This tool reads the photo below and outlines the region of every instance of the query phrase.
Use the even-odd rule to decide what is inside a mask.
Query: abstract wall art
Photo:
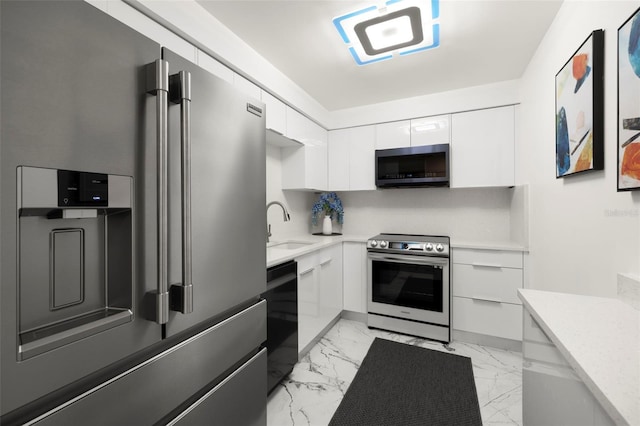
[[[592,170],[602,170],[604,166],[604,145],[603,116],[604,86],[603,77],[604,55],[604,30],[595,30],[589,36],[557,74],[555,78],[556,99],[556,178]]]
[[[617,182],[618,191],[636,190],[640,188],[640,7],[618,30],[618,144],[617,151],[618,175]]]

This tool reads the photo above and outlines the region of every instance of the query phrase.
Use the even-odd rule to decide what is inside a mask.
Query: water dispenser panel
[[[63,207],[104,206],[108,206],[108,175],[106,174],[83,172],[63,170],[57,170],[58,184],[58,206]]]

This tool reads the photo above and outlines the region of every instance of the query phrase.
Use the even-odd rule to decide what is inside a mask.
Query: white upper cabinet
[[[376,142],[375,149],[387,149],[429,145],[446,143],[450,143],[451,115],[449,114],[435,116],[425,117],[415,119],[383,123],[375,125],[376,131]]]
[[[266,109],[266,128],[282,135],[286,134],[286,112],[287,106],[281,101],[265,91],[262,91],[262,101],[265,105]]]
[[[333,191],[344,191],[350,189],[349,168],[349,144],[353,130],[349,128],[330,131],[328,138],[328,188]]]
[[[282,158],[282,189],[311,190],[318,190],[323,191],[327,189],[327,143],[315,145],[305,145],[298,147],[292,147],[282,148],[281,154]]]
[[[362,126],[353,128],[353,137],[350,144],[349,157],[349,166],[350,190],[376,190],[375,181],[375,126]]]
[[[329,131],[328,156],[328,175],[329,189],[334,191],[355,190],[376,190],[374,177],[375,171],[376,125],[365,126]]]
[[[286,112],[286,137],[301,143],[299,147],[282,148],[282,189],[327,190],[327,131],[288,106]]]
[[[420,146],[449,143],[451,139],[451,114],[444,114],[446,115],[432,116],[409,120],[411,129],[410,134],[410,146]]]
[[[450,152],[451,176],[451,187],[458,188],[469,187],[514,186],[515,106],[509,106],[452,114],[452,132]]]
[[[375,149],[387,149],[409,147],[411,143],[410,120],[402,120],[404,121],[399,121],[377,124],[375,126]]]
[[[327,139],[327,131],[300,113],[289,107],[286,107],[286,136],[291,139],[305,145],[312,145],[320,143],[326,145]]]

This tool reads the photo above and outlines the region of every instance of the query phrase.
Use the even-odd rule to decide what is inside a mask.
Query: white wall
[[[616,296],[616,272],[639,274],[640,267],[640,193],[616,193],[617,97],[617,29],[640,5],[637,1],[576,1],[566,0],[521,79],[521,102],[519,114],[518,162],[519,178],[529,186],[529,234],[530,260],[529,283],[532,288],[599,296]],[[605,30],[605,169],[559,179],[555,179],[555,75],[592,31],[600,28]]]

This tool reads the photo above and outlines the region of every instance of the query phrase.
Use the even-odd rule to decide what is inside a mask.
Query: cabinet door
[[[514,107],[509,106],[461,113],[452,115],[452,138],[450,151],[451,165],[451,187],[471,187],[514,186],[514,134],[515,130]]]
[[[386,149],[406,147],[410,146],[411,142],[410,120],[405,120],[401,121],[396,121],[387,123],[375,124],[375,149]]]
[[[305,151],[305,180],[306,182],[305,189],[326,190],[327,186],[327,145],[325,140],[324,142],[320,142],[316,145],[307,145],[303,148]]]
[[[322,145],[302,145],[299,147],[291,147],[283,148],[281,152],[282,164],[282,189],[302,189],[325,190],[327,185],[327,147],[325,143]]]
[[[419,146],[449,143],[451,138],[450,131],[450,126],[451,116],[448,114],[421,118],[411,120],[411,146]]]
[[[321,251],[319,282],[320,294],[320,308],[323,314],[323,328],[327,326],[334,318],[340,314],[343,305],[342,294],[343,290],[342,275],[343,260],[342,255],[342,245],[338,244]]]
[[[316,336],[318,332],[317,327],[319,315],[319,297],[316,273],[316,268],[314,255],[311,255],[298,259],[298,346],[299,352],[302,352],[306,347]]]
[[[263,91],[261,93],[262,99],[266,107],[266,128],[274,131],[285,136],[286,128],[286,105],[282,102],[267,92]]]
[[[315,145],[322,144],[326,145],[327,141],[327,131],[300,113],[287,106],[286,109],[286,136],[305,145]]]
[[[302,189],[325,190],[327,186],[327,131],[290,107],[286,107],[286,115],[287,137],[303,144],[298,148],[287,148],[282,150],[282,167],[283,189]]]
[[[286,131],[285,133],[287,137],[296,141],[304,144],[305,133],[309,133],[305,130],[307,123],[307,119],[301,114],[291,108],[287,106],[286,109]]]
[[[349,145],[351,138],[351,129],[341,129],[329,131],[328,144],[328,189],[332,191],[338,191],[349,190],[350,185],[349,178]]]
[[[350,190],[372,190],[376,189],[375,182],[375,126],[364,126],[352,128],[352,138],[350,143],[349,158],[349,186]]]
[[[366,247],[366,243],[352,242],[345,242],[343,245],[343,305],[345,310],[362,313],[366,313],[367,280]]]

